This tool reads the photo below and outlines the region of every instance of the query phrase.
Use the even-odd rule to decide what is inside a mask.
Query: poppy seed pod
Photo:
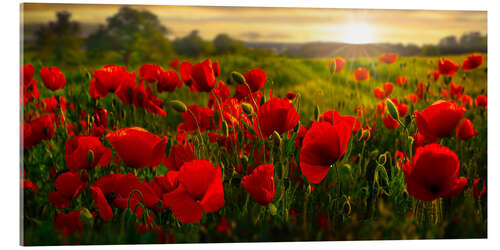
[[[231,74],[231,76],[232,80],[238,84],[245,84],[246,82],[245,78],[241,73],[234,71]]]
[[[177,100],[173,100],[169,102],[171,103],[173,109],[180,113],[183,113],[187,111],[187,107],[186,106],[182,101]]]

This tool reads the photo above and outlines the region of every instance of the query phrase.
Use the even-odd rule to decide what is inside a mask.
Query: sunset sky
[[[246,41],[267,42],[291,42],[332,41],[352,43],[362,43],[385,42],[423,45],[427,43],[437,43],[440,38],[449,35],[454,35],[458,37],[465,32],[476,31],[486,34],[487,30],[487,11],[446,11],[424,10],[379,10],[345,9],[297,8],[222,7],[161,6],[135,5],[134,8],[149,10],[158,16],[162,23],[172,31],[168,38],[182,37],[196,28],[204,39],[210,40],[220,33],[226,33],[235,38]],[[121,5],[42,4],[24,4],[22,16],[25,24],[46,23],[55,19],[55,11],[67,10],[71,12],[73,20],[88,24],[106,24],[106,18],[116,13]]]

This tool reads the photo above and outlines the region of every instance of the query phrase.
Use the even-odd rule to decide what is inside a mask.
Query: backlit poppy
[[[250,174],[243,177],[241,183],[244,188],[257,203],[264,206],[272,202],[275,194],[274,171],[273,164],[268,164],[266,165],[261,165],[255,168]]]
[[[211,62],[210,59],[206,59],[206,60],[193,66],[191,75],[193,82],[194,85],[198,91],[206,92],[210,92],[215,85],[216,83],[216,78],[214,70]]]
[[[386,128],[390,130],[396,129],[399,125],[399,122],[394,119],[389,115],[386,115],[383,119],[383,123]]]
[[[379,57],[379,61],[387,64],[392,64],[397,60],[398,56],[397,54],[385,54]]]
[[[407,162],[403,167],[404,176],[407,187],[408,193],[418,200],[425,201],[431,201],[440,198],[450,198],[463,190],[467,184],[467,179],[463,177],[458,178],[459,168],[460,164],[457,156],[452,150],[438,144],[431,144],[417,148],[414,156],[411,162]]]
[[[374,90],[374,96],[378,99],[383,100],[385,99],[385,95],[384,90],[379,87],[376,87]]]
[[[162,138],[142,128],[136,127],[126,128],[118,130],[114,132],[109,132],[106,137],[118,154],[124,163],[130,167],[135,168],[140,168],[156,166],[165,159],[165,144],[168,139],[167,137]]]
[[[478,67],[482,65],[483,61],[483,56],[479,54],[471,54],[463,61],[462,65],[462,69],[468,71]]]
[[[438,69],[441,75],[449,76],[453,76],[455,74],[459,67],[458,63],[455,62],[448,59],[444,60],[442,59],[444,58],[440,58],[438,62]]]
[[[328,65],[330,69],[331,73],[338,73],[342,70],[346,63],[346,61],[344,58],[340,57],[334,57],[336,58],[331,58]]]
[[[402,87],[403,85],[408,84],[408,81],[406,77],[404,76],[399,76],[401,77],[397,77],[396,80],[395,80],[398,85],[398,86]]]
[[[40,72],[40,76],[44,85],[44,86],[53,91],[60,89],[62,89],[65,85],[66,81],[65,77],[61,71],[57,67],[53,66],[49,68],[43,67],[42,67]]]
[[[139,69],[139,76],[140,76],[142,80],[144,80],[148,82],[158,82],[161,73],[165,71],[163,69],[161,66],[153,64],[143,64]]]
[[[328,172],[332,164],[342,157],[346,150],[351,134],[352,126],[346,122],[342,121],[332,124],[329,122],[313,122],[312,127],[307,132],[304,138],[300,155],[300,166],[302,174],[312,183],[318,183],[322,181]]]
[[[251,90],[253,92],[257,91],[263,88],[264,85],[266,80],[266,76],[265,72],[262,69],[258,68],[254,68],[256,69],[252,69],[245,73],[244,74],[245,79]]]
[[[129,82],[136,83],[136,77],[135,73],[128,73],[123,66],[113,65],[106,65],[100,69],[93,72],[93,77],[90,84],[89,88],[89,92],[92,98],[101,98],[106,96],[110,92],[114,92],[118,89],[121,84],[130,84]]]
[[[452,101],[444,101],[440,100],[435,102],[431,105],[426,108],[421,112],[415,112],[416,118],[416,122],[419,132],[428,137],[435,138],[439,138],[446,137],[452,134],[457,127],[462,117],[466,111],[466,107],[459,105]]]
[[[261,132],[263,137],[268,138],[275,130],[280,135],[294,128],[299,120],[299,115],[293,106],[288,100],[277,97],[273,97],[265,103],[260,107],[257,113],[258,123],[259,123]],[[255,131],[259,131],[256,125],[255,127]]]
[[[203,211],[209,213],[218,211],[224,204],[224,192],[222,182],[222,175],[220,167],[215,167],[209,162],[205,160],[198,160],[184,163],[179,172],[179,186],[174,190],[162,196],[162,202],[166,207],[170,208],[175,217],[185,224],[199,221],[203,215]]]
[[[362,81],[369,80],[370,78],[370,73],[366,68],[358,67],[354,72],[354,80],[357,81]]]
[[[168,71],[163,71],[159,74],[158,79],[157,89],[160,93],[165,91],[172,92],[177,88],[180,88],[182,85],[182,81],[180,80],[178,75],[176,71],[172,70],[166,70]]]
[[[469,119],[465,118],[462,122],[460,126],[458,128],[456,132],[456,136],[461,139],[464,140],[468,140],[478,133],[475,130],[474,132],[474,127],[472,123]]]
[[[384,90],[385,97],[386,97],[390,96],[392,92],[394,87],[393,83],[389,82],[387,82],[382,85]]]

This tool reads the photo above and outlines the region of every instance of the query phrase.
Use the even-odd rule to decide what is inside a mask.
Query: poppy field
[[[487,238],[487,55],[475,53],[440,57],[404,57],[392,54],[363,58],[304,59],[275,56],[264,58],[240,55],[226,55],[207,58],[171,58],[162,65],[146,64],[127,67],[119,65],[99,65],[71,67],[57,67],[26,56],[20,68],[21,142],[21,241],[23,245],[175,243],[367,240]]]

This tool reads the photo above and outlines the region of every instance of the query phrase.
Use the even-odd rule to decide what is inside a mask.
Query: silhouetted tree
[[[218,34],[215,38],[213,42],[214,44],[216,54],[234,53],[238,52],[240,50],[244,47],[243,43],[237,40],[231,38],[229,35],[225,34]]]
[[[78,22],[70,21],[71,13],[66,11],[56,12],[57,21],[41,26],[35,33],[36,42],[35,43],[35,47],[37,51],[38,57],[52,59],[62,64],[66,64],[67,63],[72,64],[81,59],[83,53],[81,49],[83,41],[80,37],[80,25]]]
[[[200,36],[198,30],[193,30],[186,36],[182,38],[178,38],[173,41],[172,45],[175,52],[181,55],[192,56],[198,56],[202,54],[209,54],[210,50],[211,43],[204,41]]]
[[[123,58],[123,63],[128,66],[134,52],[139,52],[145,61],[158,60],[167,56],[172,52],[170,45],[165,36],[169,33],[169,30],[161,24],[157,16],[146,10],[137,10],[126,6],[121,8],[114,16],[107,18],[107,25],[101,27],[94,33],[88,37],[86,42],[88,51],[94,55],[101,53],[108,50],[115,51],[121,54]]]

